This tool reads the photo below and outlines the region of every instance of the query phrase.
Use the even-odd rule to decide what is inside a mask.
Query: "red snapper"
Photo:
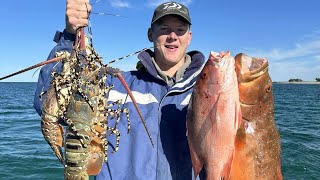
[[[194,87],[188,108],[187,117],[187,136],[190,149],[190,153],[195,177],[204,168],[206,180],[213,180],[228,179],[230,172],[234,155],[235,147],[234,143],[235,141],[236,133],[241,121],[241,116],[237,78],[235,70],[235,62],[229,51],[225,54],[221,53],[215,53],[211,52],[209,58],[200,74]]]

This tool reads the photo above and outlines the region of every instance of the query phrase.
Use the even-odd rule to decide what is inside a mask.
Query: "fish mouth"
[[[233,65],[230,60],[231,56],[230,52],[228,51],[224,54],[219,53],[217,52],[211,51],[209,56],[209,60],[206,62],[206,66],[211,66],[215,69],[219,69],[219,74],[222,74],[229,71],[227,70],[232,67],[229,67]],[[217,84],[217,83],[213,83],[213,84]],[[218,83],[218,84],[222,84],[220,83]],[[219,78],[222,79],[224,78]],[[229,72],[231,72],[230,70]]]
[[[240,120],[246,123],[251,122],[253,121],[249,119],[251,118],[249,118],[245,117],[245,114],[242,114],[241,119],[243,120]],[[240,103],[243,108],[243,105],[245,105],[245,107],[249,107],[254,106],[254,105],[242,104],[240,101]]]
[[[263,75],[267,72],[268,72],[268,60],[264,58],[258,58],[254,57],[252,58],[243,53],[239,53],[241,54],[236,55],[235,59],[236,63],[236,70],[239,78],[240,75],[242,81],[245,82],[251,81]]]
[[[251,122],[250,120],[245,117],[242,116],[242,119],[240,119],[246,123]]]
[[[256,106],[256,104],[247,104],[241,101],[240,100],[240,105],[244,107],[247,107]]]
[[[224,54],[221,54],[217,52],[211,51],[210,54],[211,64],[219,68],[221,68],[226,69],[228,64],[226,63],[228,58],[231,56],[230,53],[230,51],[228,51]]]
[[[208,85],[213,86],[218,85],[222,87],[218,88],[222,91],[227,90],[225,89],[229,87],[229,84],[233,82],[232,79],[235,67],[234,66],[234,60],[230,53],[230,51],[225,52],[227,53],[220,52],[220,53],[212,51],[211,51],[209,56],[209,60],[207,61],[205,66],[210,67],[209,70],[210,68],[211,73],[210,78],[207,82]]]

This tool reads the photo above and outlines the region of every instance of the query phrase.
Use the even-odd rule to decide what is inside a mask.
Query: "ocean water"
[[[40,118],[33,108],[33,99],[36,83],[0,83],[0,179],[63,179],[63,167],[53,154],[49,146],[42,136],[40,125]],[[320,169],[320,85],[280,84],[273,84],[275,104],[275,116],[277,125],[280,132],[282,144],[282,172],[285,179],[319,179]]]
[[[275,119],[280,133],[282,145],[282,171],[285,179],[307,179],[305,180],[314,179],[320,179],[320,103],[320,84],[311,85],[313,84],[306,85],[300,84],[275,84],[273,85],[275,104]]]

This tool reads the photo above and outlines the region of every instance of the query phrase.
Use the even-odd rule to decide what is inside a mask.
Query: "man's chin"
[[[169,55],[165,56],[165,58],[167,62],[170,62],[175,63],[173,62],[177,63],[179,60],[179,56],[176,54],[174,55]]]
[[[174,65],[178,63],[177,59],[170,58],[166,58],[166,64],[169,65]]]

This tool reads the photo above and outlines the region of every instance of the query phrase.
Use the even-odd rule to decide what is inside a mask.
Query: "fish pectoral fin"
[[[190,152],[192,164],[194,172],[194,177],[196,178],[199,174],[201,170],[203,167],[203,162],[200,160],[198,155],[192,146],[191,144],[190,146]]]
[[[234,124],[236,129],[239,129],[241,125],[242,116],[241,107],[240,109],[240,104],[236,104],[235,111],[236,115],[235,113],[235,122]]]
[[[221,172],[220,179],[224,180],[225,179],[229,179],[230,174],[231,170],[232,162],[233,162],[234,152],[232,153],[231,154],[227,162],[225,163]]]

